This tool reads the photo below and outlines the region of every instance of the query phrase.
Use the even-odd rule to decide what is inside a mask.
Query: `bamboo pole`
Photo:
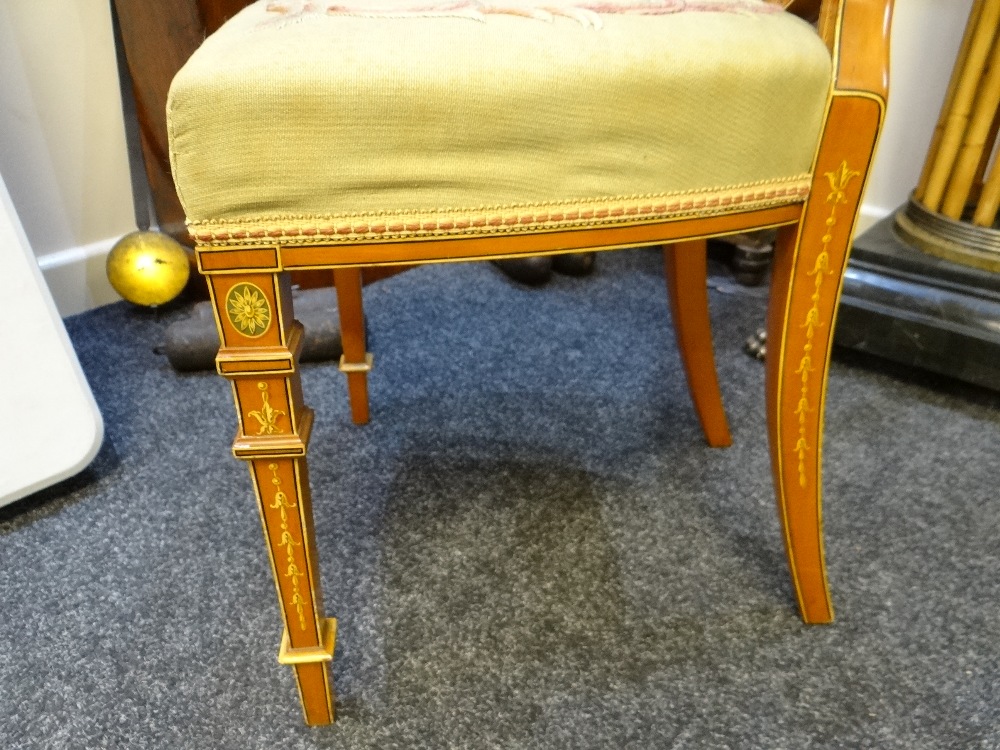
[[[985,149],[987,137],[1000,103],[1000,44],[994,44],[985,76],[982,80],[976,101],[970,116],[965,136],[944,195],[940,212],[950,218],[958,220],[962,217],[979,163]]]
[[[973,217],[973,223],[978,226],[989,227],[993,226],[1000,206],[1000,169],[995,162],[985,183]]]
[[[993,121],[986,139],[987,148],[984,149],[974,178],[972,192],[970,196],[970,201],[977,202],[984,186],[984,182],[987,169],[990,165],[992,156],[997,142],[997,137],[1000,132],[1000,107],[994,115]]]
[[[976,0],[971,10],[943,103],[927,154],[920,178],[914,191],[914,198],[922,203],[931,171],[937,159],[940,143],[955,96],[961,72],[964,68],[984,4],[985,0]]]
[[[938,151],[929,175],[922,202],[931,212],[939,210],[966,130],[985,62],[991,51],[1000,15],[1000,0],[986,0],[957,84],[952,106],[949,108]]]

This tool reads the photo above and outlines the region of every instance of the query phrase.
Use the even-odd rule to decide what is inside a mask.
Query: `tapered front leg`
[[[305,454],[311,430],[312,412],[303,405],[298,364],[302,340],[302,326],[292,318],[291,293],[287,273],[211,275],[210,286],[222,343],[217,360],[218,372],[231,381],[240,426],[233,447],[234,456],[248,462],[255,491],[284,626],[278,660],[294,669],[306,721],[309,725],[328,724],[334,720],[334,699],[330,671],[336,636],[336,620],[324,617]]]
[[[799,224],[780,229],[776,243],[768,321],[767,376],[768,416],[773,474],[790,569],[801,614],[806,623],[825,623],[834,619],[824,557],[821,500],[823,420],[833,327],[853,230],[882,114],[881,102],[871,98],[835,97],[819,152],[812,190]]]
[[[329,670],[336,639],[336,621],[323,615],[307,470],[305,459],[279,459],[271,457],[250,460],[250,469],[258,500],[258,505],[285,627],[277,660],[294,668],[306,722],[311,725],[330,724],[334,718],[334,699]]]
[[[664,266],[672,317],[679,349],[691,396],[707,442],[713,447],[727,447],[732,442],[722,400],[715,363],[707,290],[707,248],[705,240],[696,240],[663,246]]]

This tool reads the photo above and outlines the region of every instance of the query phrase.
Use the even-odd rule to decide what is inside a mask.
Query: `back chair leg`
[[[372,366],[372,355],[366,351],[365,327],[362,303],[362,282],[361,269],[357,267],[335,269],[333,273],[338,305],[343,351],[339,368],[347,377],[348,390],[353,422],[359,425],[369,422],[369,409],[367,376]]]
[[[877,99],[845,96],[833,100],[817,159],[812,189],[799,223],[779,229],[775,252],[767,326],[768,340],[766,387],[772,468],[791,575],[801,614],[806,623],[826,623],[834,619],[824,559],[821,499],[822,436],[827,380],[836,310],[849,251],[851,237],[882,116],[882,105]]]
[[[695,240],[663,246],[664,267],[674,328],[692,399],[707,442],[711,447],[728,447],[732,441],[725,413],[718,381],[714,356],[707,290],[707,248],[705,240]]]
[[[771,302],[768,310],[766,374],[767,407],[775,488],[792,581],[802,617],[807,623],[826,623],[834,619],[824,560],[821,500],[822,403],[824,398],[827,349],[817,339],[825,340],[833,315],[832,295],[823,295],[823,282],[832,283],[822,270],[811,277],[793,279],[795,253],[805,251],[797,226],[780,229],[775,245],[775,260],[772,272]],[[817,299],[810,299],[815,291],[821,292]]]

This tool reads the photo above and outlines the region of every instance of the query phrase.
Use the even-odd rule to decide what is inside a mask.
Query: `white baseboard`
[[[37,261],[61,316],[65,317],[83,312],[121,299],[108,282],[105,270],[106,257],[119,237],[113,237],[83,246],[70,248],[38,257]]]

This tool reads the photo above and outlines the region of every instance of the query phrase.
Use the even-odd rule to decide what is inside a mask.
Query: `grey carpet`
[[[681,376],[656,252],[629,251],[603,255],[593,278],[556,280],[542,289],[521,289],[484,264],[421,268],[367,288],[366,303],[377,366],[371,378],[372,424],[352,427],[341,377],[332,366],[305,366],[306,399],[318,413],[310,455],[320,553],[329,613],[341,619],[335,671],[340,721],[328,729],[303,727],[291,672],[274,661],[281,628],[246,469],[228,454],[235,422],[228,385],[214,374],[177,376],[153,349],[176,312],[156,315],[120,303],[76,317],[67,324],[105,417],[107,437],[99,458],[83,475],[0,511],[0,748],[868,748],[1000,748],[1000,459],[1000,405],[993,394],[856,358],[832,367],[827,416],[825,511],[829,564],[838,620],[830,627],[805,627],[795,612],[772,498],[762,402],[763,368],[739,349],[763,318],[763,296],[724,285],[712,295],[719,366],[736,445],[726,451],[705,448]]]

